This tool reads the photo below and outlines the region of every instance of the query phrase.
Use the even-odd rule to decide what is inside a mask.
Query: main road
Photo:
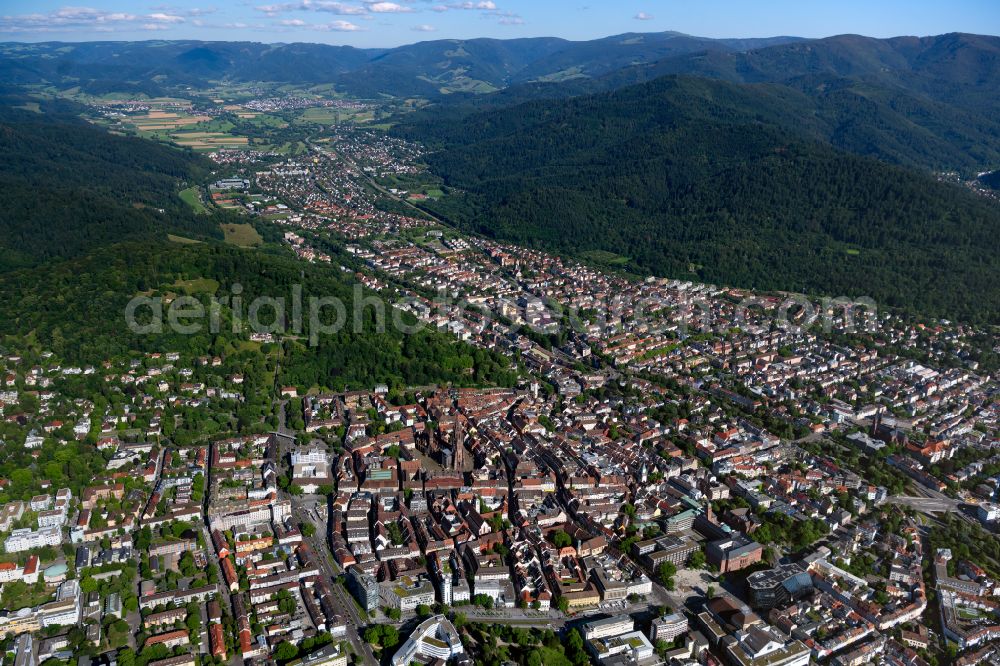
[[[335,581],[341,574],[339,567],[334,563],[325,539],[328,529],[327,525],[319,520],[316,513],[317,502],[322,501],[310,496],[291,496],[293,515],[300,523],[309,521],[316,529],[311,537],[302,536],[316,555],[316,562],[322,574],[327,580],[331,589],[338,613],[347,619],[347,636],[357,654],[363,658],[366,664],[377,666],[379,662],[369,645],[360,637],[359,628],[368,625],[368,618],[363,616],[360,609],[344,587]]]

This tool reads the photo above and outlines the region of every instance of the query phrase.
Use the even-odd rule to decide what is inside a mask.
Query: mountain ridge
[[[426,159],[450,189],[451,197],[426,206],[459,226],[504,240],[571,253],[605,250],[626,258],[632,271],[749,287],[871,297],[884,304],[964,317],[1000,312],[1000,292],[990,276],[1000,269],[998,258],[985,251],[1000,230],[1000,208],[952,185],[937,182],[929,175],[848,153],[787,126],[798,111],[785,103],[798,93],[782,87],[739,86],[709,79],[666,76],[651,82],[606,93],[561,100],[539,100],[470,115],[458,123],[444,120],[397,128],[398,135],[439,148]]]

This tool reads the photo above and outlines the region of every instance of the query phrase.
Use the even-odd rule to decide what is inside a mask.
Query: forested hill
[[[0,271],[57,257],[69,257],[102,245],[131,238],[157,236],[165,238],[168,231],[201,237],[218,235],[218,220],[196,215],[177,195],[182,182],[201,179],[210,165],[203,158],[146,140],[113,135],[78,118],[72,105],[58,102],[40,102],[14,94],[0,95],[0,227]]]
[[[431,168],[461,192],[435,205],[437,211],[464,227],[501,238],[578,254],[601,249],[627,257],[629,266],[638,271],[751,287],[873,297],[881,304],[976,320],[1000,317],[1000,261],[994,247],[1000,228],[1000,212],[995,205],[925,175],[846,153],[811,139],[790,130],[779,109],[790,92],[766,89],[762,92],[717,81],[667,77],[611,93],[565,100],[543,100],[469,116],[460,124],[429,121],[396,130],[410,138],[428,141],[443,148],[429,157]],[[742,103],[749,94],[757,103]]]
[[[544,99],[563,99],[617,90],[671,75],[707,80],[695,93],[715,106],[729,106],[734,113],[750,115],[787,127],[791,131],[853,153],[930,171],[961,171],[969,175],[1000,167],[1000,115],[995,92],[1000,82],[1000,48],[1000,39],[965,35],[946,35],[914,41],[924,47],[908,60],[895,51],[915,40],[879,40],[850,36],[773,46],[740,53],[707,52],[665,58],[657,62],[620,68],[600,76],[571,78],[557,83],[540,81],[517,84],[487,95],[450,95],[400,120],[405,123],[420,122],[420,117],[461,123],[468,114]],[[971,60],[976,75],[969,75],[962,65]]]
[[[220,325],[213,333],[206,317],[181,323],[200,323],[200,330],[191,335],[172,332],[166,324],[160,333],[133,332],[125,323],[126,304],[139,294],[168,300],[183,293],[199,299],[208,311],[210,297],[232,297],[231,286],[240,283],[245,304],[260,296],[283,298],[291,305],[293,285],[301,285],[305,314],[300,336],[282,343],[279,383],[337,389],[371,387],[381,382],[393,387],[448,383],[459,385],[510,385],[517,379],[508,359],[498,354],[470,346],[430,327],[413,334],[404,334],[390,325],[379,331],[372,309],[364,310],[356,329],[353,320],[331,334],[319,334],[317,346],[309,346],[310,324],[307,307],[311,296],[340,298],[349,312],[354,313],[352,279],[325,266],[308,265],[294,258],[228,246],[215,242],[192,244],[150,240],[108,245],[85,255],[0,275],[0,345],[30,337],[68,363],[93,363],[137,353],[170,350],[199,355],[240,355],[247,364],[265,362],[258,345],[248,342],[249,330],[233,330],[233,313],[227,305],[221,306]],[[326,323],[335,316],[331,308],[321,311],[319,320]],[[137,318],[145,322],[150,308],[137,309]],[[239,319],[245,323],[248,314],[244,305]],[[409,314],[403,318],[411,325],[415,323]]]
[[[501,89],[513,82],[589,77],[641,63],[652,63],[668,56],[716,50],[730,52],[795,41],[791,36],[760,39],[709,39],[672,32],[618,35],[579,43],[552,37],[501,39],[444,39],[425,41],[389,49],[362,49],[327,44],[181,41],[0,43],[0,81],[16,84],[46,84],[62,87],[77,87],[83,92],[100,95],[112,91],[161,95],[172,86],[204,86],[213,81],[262,81],[292,83],[334,84],[340,92],[362,96],[437,96],[461,91],[481,93]]]
[[[856,35],[842,35],[737,52],[708,51],[696,54],[684,54],[619,70],[622,77],[643,77],[647,79],[669,74],[691,75],[744,83],[777,82],[806,87],[830,78],[844,78],[949,104],[988,115],[1000,110],[996,91],[1000,83],[1000,36],[949,33],[935,36],[878,39]]]

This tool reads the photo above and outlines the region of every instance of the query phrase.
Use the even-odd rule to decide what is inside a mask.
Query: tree
[[[179,568],[182,574],[186,577],[192,577],[199,571],[195,564],[193,554],[189,551],[185,551],[181,556],[179,562]]]
[[[382,639],[381,643],[383,648],[389,649],[395,646],[399,643],[399,634],[397,628],[391,625],[383,625],[382,630]]]
[[[572,545],[572,539],[570,535],[562,529],[553,534],[553,544],[558,548],[564,548]]]
[[[584,642],[578,630],[574,628],[567,632],[565,644],[566,648],[565,651],[568,658],[577,666],[584,666],[590,663],[589,657],[584,647]]]
[[[314,524],[310,522],[301,522],[300,525],[300,530],[303,536],[309,538],[313,537],[316,533],[316,528]]]
[[[703,569],[706,563],[706,558],[705,553],[701,550],[696,550],[691,556],[689,562],[690,567],[696,569]]]
[[[191,613],[187,616],[185,624],[190,634],[194,635],[200,632],[201,622],[199,613]]]
[[[294,659],[298,656],[299,652],[298,647],[287,641],[283,641],[275,648],[274,655],[275,660],[281,663],[286,663]]]
[[[117,651],[117,661],[120,666],[134,666],[136,656],[134,650],[129,647],[123,647]]]
[[[661,584],[669,590],[673,589],[674,582],[673,579],[677,571],[676,566],[671,562],[668,561],[661,563],[658,569],[658,576]]]

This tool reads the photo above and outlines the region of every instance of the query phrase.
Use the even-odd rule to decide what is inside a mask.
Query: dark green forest
[[[981,321],[1000,317],[1000,287],[995,281],[1000,265],[994,242],[1000,226],[1000,208],[928,175],[843,152],[780,126],[779,106],[786,92],[770,91],[778,102],[753,108],[742,101],[755,94],[732,84],[679,77],[667,77],[615,92],[565,100],[543,100],[467,116],[461,124],[426,120],[397,128],[399,134],[439,146],[428,162],[454,191],[432,209],[462,227],[495,237],[576,254],[602,249],[627,257],[631,270],[748,287],[873,298],[881,305]]]
[[[320,335],[318,346],[309,346],[308,298],[312,296],[341,298],[348,313],[354,313],[354,286],[327,269],[305,265],[295,259],[212,243],[188,244],[129,242],[103,248],[83,257],[9,273],[0,278],[0,318],[5,336],[26,337],[69,362],[90,363],[140,352],[175,350],[195,355],[232,353],[248,345],[247,308],[258,295],[285,299],[290,334],[293,285],[303,284],[304,320],[299,339],[265,346],[264,352],[278,354],[281,359],[280,383],[336,389],[370,387],[379,382],[395,387],[451,382],[457,385],[510,384],[517,378],[506,358],[455,341],[447,335],[429,329],[407,336],[393,328],[391,321],[380,331],[372,308],[363,310],[358,330],[351,323],[332,335]],[[201,330],[193,334],[175,333],[166,325],[161,333],[136,333],[126,325],[125,312],[128,302],[138,294],[165,298],[165,314],[171,299],[183,294],[194,296],[208,308],[211,296],[232,298],[231,287],[236,283],[242,286],[241,326],[234,333],[232,308],[222,305],[218,333],[212,333],[207,316],[201,320]],[[273,320],[270,309],[262,309],[260,320],[265,325]],[[334,312],[324,309],[320,322],[331,323]],[[144,324],[150,311],[145,306],[136,312]]]
[[[94,363],[139,352],[174,350],[196,354],[237,354],[252,348],[246,323],[233,326],[233,309],[221,306],[221,324],[213,334],[206,318],[197,333],[134,332],[126,326],[125,307],[136,296],[163,297],[165,313],[172,299],[191,295],[208,307],[213,296],[230,297],[229,287],[240,283],[247,305],[258,295],[287,299],[290,317],[292,285],[303,285],[303,303],[311,296],[338,298],[353,313],[354,286],[330,270],[306,265],[279,252],[241,250],[216,242],[221,215],[196,215],[176,195],[183,182],[205,179],[209,165],[203,158],[144,140],[116,136],[79,119],[74,105],[57,102],[43,104],[37,112],[19,108],[25,98],[13,95],[0,102],[0,146],[6,155],[0,169],[0,336],[19,347],[25,339],[71,363]],[[270,345],[267,352],[281,358],[278,382],[331,388],[418,385],[449,382],[462,385],[509,384],[517,377],[506,358],[465,345],[433,330],[405,335],[389,326],[379,329],[372,309],[363,310],[359,328],[350,324],[309,347],[308,310],[298,339]],[[167,241],[168,231],[204,240],[195,245]],[[269,323],[270,309],[261,318]]]
[[[0,270],[34,264],[54,257],[70,257],[108,243],[139,237],[165,237],[168,232],[200,237],[222,237],[218,229],[219,219],[196,215],[177,196],[180,182],[203,178],[210,166],[204,158],[145,140],[114,135],[79,118],[73,104],[45,101],[37,113],[20,107],[28,98],[12,95],[0,97],[0,230]]]

